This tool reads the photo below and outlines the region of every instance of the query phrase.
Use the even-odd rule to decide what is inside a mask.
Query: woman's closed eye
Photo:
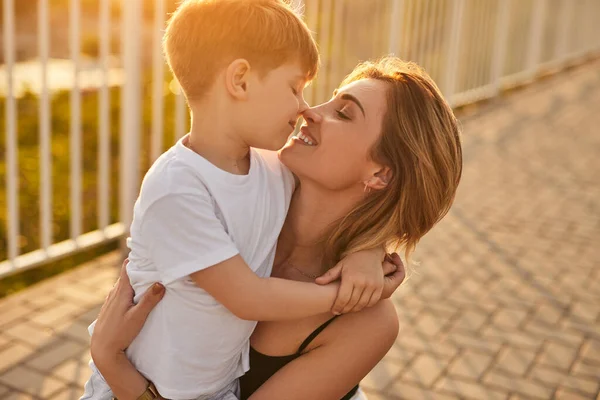
[[[343,110],[336,110],[336,113],[339,118],[343,120],[351,120],[351,119]]]

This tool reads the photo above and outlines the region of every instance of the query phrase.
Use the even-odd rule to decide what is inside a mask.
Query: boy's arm
[[[248,267],[241,256],[237,255],[216,265],[191,274],[192,280],[238,317],[242,319],[260,321],[297,319],[330,311],[338,291],[339,284],[319,286],[312,283],[308,283],[275,278],[260,278]]]
[[[215,208],[208,192],[198,190],[195,194],[169,195],[157,200],[145,209],[145,213],[141,215],[140,228],[136,233],[148,250],[150,259],[155,263],[163,284],[167,285],[179,279],[190,277],[193,281],[240,318],[250,320],[274,320],[299,318],[328,312],[333,305],[338,288],[338,284],[323,286],[274,278],[261,278],[246,264],[220,220],[216,216]]]

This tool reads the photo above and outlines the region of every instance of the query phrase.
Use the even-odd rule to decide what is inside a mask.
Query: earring
[[[366,193],[370,193],[371,189],[372,188],[368,186],[366,182],[364,184],[364,191],[362,192]]]

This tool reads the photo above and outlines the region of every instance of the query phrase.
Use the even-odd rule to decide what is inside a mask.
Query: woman
[[[453,201],[462,170],[462,154],[457,121],[432,80],[417,65],[390,56],[379,61],[359,64],[343,82],[330,101],[304,112],[305,126],[300,130],[314,145],[292,138],[280,152],[280,159],[300,180],[280,236],[272,276],[294,280],[311,281],[325,272],[346,254],[382,245],[395,248],[404,247],[407,258],[418,242],[448,211]],[[259,323],[251,338],[250,371],[240,380],[242,399],[349,399],[356,395],[358,383],[384,356],[397,338],[398,326],[395,308],[389,300],[382,300],[373,307],[339,317],[320,315],[300,320]],[[126,308],[111,306],[120,297],[113,294],[99,319],[103,329],[96,328],[93,339],[103,350],[116,355],[130,343],[144,320],[130,321],[123,317]],[[111,385],[146,385],[145,380],[125,358],[115,356],[113,361],[98,363],[99,370],[113,375]],[[128,295],[126,285],[119,284],[121,297]],[[131,398],[136,398],[141,392],[138,387]]]

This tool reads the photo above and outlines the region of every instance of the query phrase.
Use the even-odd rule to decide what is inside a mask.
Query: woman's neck
[[[355,188],[339,191],[325,190],[310,184],[298,185],[291,202],[287,217],[279,238],[276,265],[284,263],[292,264],[293,268],[298,268],[311,275],[319,275],[325,272],[322,265],[322,259],[324,251],[324,236],[332,224],[348,213],[364,194]]]

